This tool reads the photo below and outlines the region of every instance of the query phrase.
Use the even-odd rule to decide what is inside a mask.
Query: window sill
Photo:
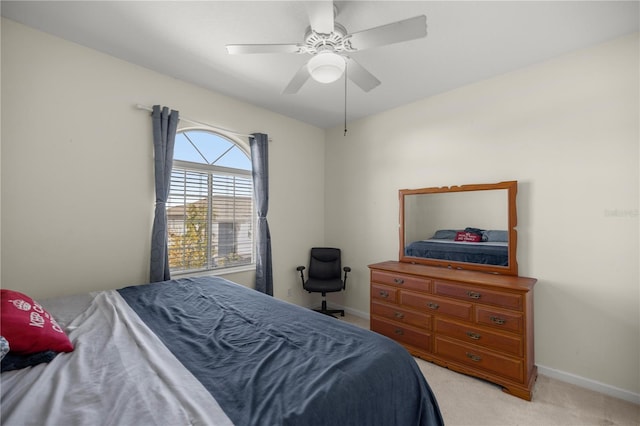
[[[222,276],[242,272],[255,271],[256,265],[254,264],[250,264],[241,266],[221,269],[207,270],[202,271],[180,272],[176,272],[171,274],[172,279],[175,278],[182,278],[204,276]]]

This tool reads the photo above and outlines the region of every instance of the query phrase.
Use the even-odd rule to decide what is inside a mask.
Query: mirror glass
[[[512,181],[493,184],[472,185],[438,188],[428,188],[409,190],[400,190],[400,261],[513,275],[517,275],[516,244],[516,209],[515,200],[517,189],[517,182]]]

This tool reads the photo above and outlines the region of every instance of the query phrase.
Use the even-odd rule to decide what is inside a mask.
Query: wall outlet
[[[291,297],[292,295],[292,289],[290,288],[288,288],[287,293],[287,297]]]

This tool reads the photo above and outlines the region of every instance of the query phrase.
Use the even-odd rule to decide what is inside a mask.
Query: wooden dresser
[[[371,276],[371,329],[399,342],[413,355],[456,371],[484,379],[502,386],[504,391],[527,400],[531,400],[532,388],[537,376],[537,368],[534,361],[533,304],[533,287],[537,279],[446,268],[392,261],[369,265]]]

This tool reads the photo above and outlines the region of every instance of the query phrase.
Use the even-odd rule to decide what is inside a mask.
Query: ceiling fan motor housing
[[[335,22],[334,27],[334,31],[328,34],[319,33],[308,27],[305,34],[305,41],[304,45],[300,46],[300,53],[316,54],[328,50],[334,52],[351,52],[356,50],[352,48],[349,40],[351,36],[347,36],[347,30],[341,25]]]

